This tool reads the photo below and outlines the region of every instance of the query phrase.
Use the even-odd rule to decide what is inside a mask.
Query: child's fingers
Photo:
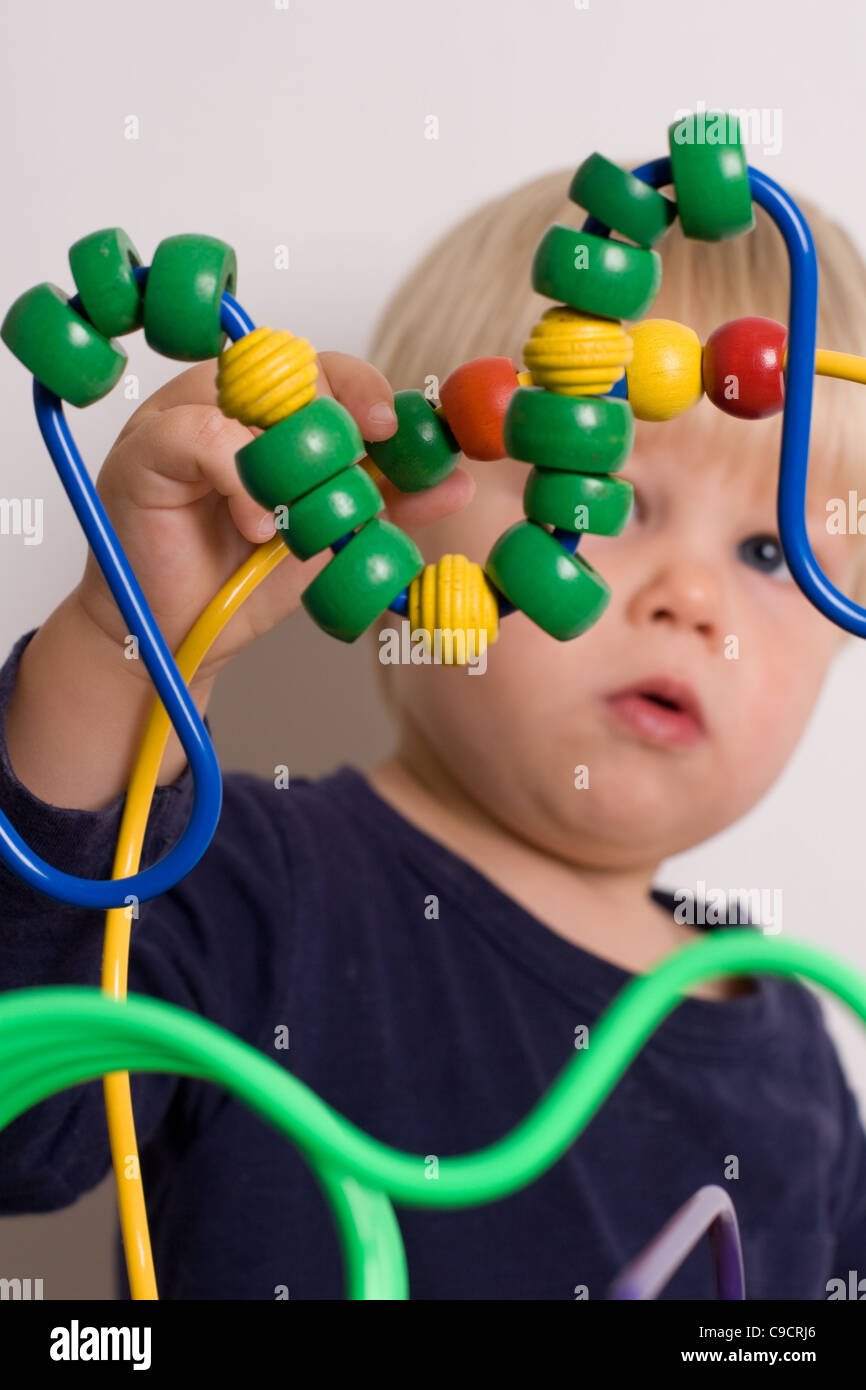
[[[352,416],[365,440],[379,441],[388,438],[396,432],[397,420],[393,407],[393,392],[386,378],[368,362],[348,354],[328,350],[317,355],[320,369],[317,385],[317,394],[334,396]]]
[[[127,421],[118,437],[118,441],[135,431],[153,413],[167,410],[180,405],[216,405],[217,398],[216,383],[217,359],[210,359],[198,363],[171,379],[149,396]]]
[[[434,487],[424,492],[408,494],[402,492],[384,477],[377,477],[375,481],[385,501],[389,521],[408,530],[422,527],[461,510],[472,500],[476,490],[476,479],[466,470],[458,466],[448,477]]]
[[[387,379],[372,365],[360,358],[336,351],[326,351],[318,355],[317,395],[334,397],[355,420],[363,439],[376,441],[388,438],[397,430],[397,420],[393,407],[393,393]],[[118,437],[118,444],[157,413],[163,413],[180,406],[216,405],[217,400],[216,381],[217,359],[210,359],[195,365],[169,381],[145,401],[126,423]]]
[[[182,506],[214,487],[227,498],[233,519],[244,537],[256,544],[274,534],[273,515],[248,496],[238,477],[233,454],[261,430],[224,417],[216,406],[216,358],[195,364],[160,387],[126,422],[105,465],[107,487],[116,482],[115,467],[126,467],[131,456],[151,470],[151,477],[127,477],[122,484],[136,506]],[[361,358],[331,350],[318,354],[317,395],[334,397],[352,415],[364,440],[388,439],[397,429],[391,386],[380,371]],[[407,496],[380,479],[386,504],[409,525],[424,525],[464,506],[474,491],[474,483],[458,469],[445,484],[420,496]]]
[[[317,394],[335,397],[354,418],[364,439],[378,440],[388,438],[396,431],[397,422],[393,407],[393,392],[386,378],[372,365],[360,358],[340,352],[328,350],[318,355]],[[164,411],[180,405],[217,404],[216,378],[218,359],[209,359],[194,365],[167,382],[149,397],[129,419],[121,432],[120,438],[137,429],[141,422],[154,412]]]
[[[234,454],[254,437],[253,430],[223,415],[215,405],[180,405],[145,413],[132,433],[120,437],[106,460],[100,480],[106,498],[113,492],[141,509],[187,506],[214,489],[227,499],[233,519],[245,538],[256,544],[274,533],[273,514],[256,502],[242,486]],[[266,520],[270,523],[266,533],[260,532],[260,525]]]
[[[341,352],[327,351],[320,354],[319,394],[332,394],[352,415],[359,427],[363,439],[377,441],[389,438],[396,432],[397,419],[393,409],[393,392],[386,378],[368,362]],[[385,502],[389,520],[407,529],[425,526],[462,509],[471,501],[476,489],[476,480],[465,469],[458,467],[442,483],[422,493],[404,494],[384,477],[376,476],[375,480]]]

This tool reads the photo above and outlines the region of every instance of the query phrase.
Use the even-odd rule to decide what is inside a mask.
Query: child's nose
[[[664,563],[648,581],[638,590],[629,606],[629,618],[640,625],[664,623],[674,628],[690,629],[711,640],[719,634],[721,621],[721,595],[718,581],[711,568],[696,558],[690,561],[677,557]]]

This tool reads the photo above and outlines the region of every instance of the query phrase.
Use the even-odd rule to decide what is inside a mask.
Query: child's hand
[[[207,603],[258,545],[275,534],[274,519],[242,487],[234,454],[261,431],[224,416],[216,406],[215,361],[195,365],[165,385],[135,411],[108,454],[96,487],[170,649],[174,652]],[[332,557],[331,549],[303,563],[290,554],[261,584],[229,622],[203,660],[194,684],[212,677],[223,664],[298,608],[302,591]],[[384,376],[370,364],[341,352],[319,353],[317,394],[333,396],[351,413],[364,439],[379,440],[393,436],[397,421],[376,422],[376,404],[393,404],[393,394]],[[376,480],[386,503],[386,518],[403,527],[418,527],[462,508],[474,494],[474,479],[460,467],[428,493],[402,494],[382,477]],[[76,596],[94,622],[120,644],[127,634],[125,622],[91,552]],[[144,663],[130,663],[146,677]]]

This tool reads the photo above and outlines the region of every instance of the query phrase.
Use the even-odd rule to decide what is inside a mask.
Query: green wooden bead
[[[366,451],[382,472],[397,488],[406,493],[421,491],[436,485],[449,475],[456,466],[460,451],[457,441],[444,418],[434,413],[434,408],[419,390],[407,389],[394,393],[394,407],[398,420],[398,428],[394,435],[384,441],[365,441]]]
[[[633,485],[624,479],[613,477],[600,477],[534,468],[528,476],[523,495],[524,510],[528,518],[538,523],[554,525],[562,530],[584,532],[614,536],[623,530],[630,515],[633,496]]]
[[[100,333],[107,337],[130,333],[140,327],[142,322],[142,294],[132,269],[141,266],[141,258],[127,234],[121,228],[110,228],[93,233],[77,241],[69,250],[69,262],[81,302],[87,316]]]
[[[484,569],[492,581],[511,602],[548,633],[559,640],[569,640],[581,634],[600,618],[610,598],[610,588],[599,574],[578,554],[572,555],[547,531],[532,521],[519,521],[513,525],[495,542]]]
[[[719,111],[690,115],[668,127],[672,175],[683,234],[689,237],[711,242],[737,236],[754,228],[754,216],[745,151],[742,144],[737,117]]]
[[[345,469],[303,496],[288,509],[288,528],[283,532],[283,538],[292,553],[303,561],[325,549],[375,516],[385,504],[378,488],[364,468],[356,465]]]
[[[265,431],[240,449],[235,457],[240,478],[245,488],[261,505],[269,510],[292,503],[356,461],[364,453],[364,445],[357,426],[348,411],[331,397],[318,397],[304,407]]]
[[[189,361],[202,360],[219,355],[225,339],[220,320],[223,291],[234,292],[237,271],[235,251],[223,241],[204,235],[183,234],[164,239],[158,246],[148,273],[144,296],[143,320],[146,340],[157,352],[174,359]]]
[[[676,218],[676,204],[645,182],[598,153],[593,153],[576,169],[569,191],[569,198],[608,227],[648,249],[659,241]]]
[[[661,260],[656,252],[574,229],[560,224],[553,224],[545,233],[534,254],[531,273],[532,287],[538,292],[587,314],[603,317],[634,320],[642,317],[650,306],[661,284]]]
[[[76,406],[83,407],[105,396],[119,379],[128,358],[119,343],[108,339],[70,306],[69,299],[57,286],[46,282],[31,288],[13,302],[0,326],[0,336],[13,353],[37,379],[62,399]]]
[[[423,557],[413,541],[394,524],[375,518],[366,523],[323,569],[301,595],[303,605],[313,619],[324,631],[342,641],[352,642],[376,619],[423,568]]]
[[[540,467],[592,474],[612,472],[622,466],[631,451],[634,437],[634,418],[629,402],[614,398],[565,396],[536,387],[520,387],[511,398],[503,423],[503,437],[509,457],[533,463]]]

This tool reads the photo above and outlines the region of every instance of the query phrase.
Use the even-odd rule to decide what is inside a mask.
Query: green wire
[[[354,1177],[342,1175],[325,1163],[315,1173],[329,1200],[339,1231],[347,1280],[347,1294],[350,1299],[404,1300],[408,1298],[408,1279],[404,1247],[394,1210],[386,1195],[361,1185]]]
[[[329,1201],[339,1231],[350,1298],[406,1298],[407,1284],[404,1249],[389,1197],[411,1207],[454,1208],[497,1200],[523,1188],[552,1165],[587,1125],[652,1032],[679,1003],[690,986],[714,978],[752,972],[809,978],[838,996],[866,1023],[866,978],[847,963],[810,944],[765,937],[748,929],[719,931],[666,957],[650,974],[634,977],[592,1029],[592,1047],[572,1056],[539,1102],[511,1132],[482,1151],[455,1157],[438,1155],[438,1177],[430,1178],[428,1160],[385,1146],[350,1123],[277,1063],[219,1027],[171,1004],[133,994],[125,1002],[111,999],[94,988],[72,986],[14,991],[0,997],[0,1129],[38,1101],[71,1085],[115,1071],[166,1072],[203,1078],[223,1087],[293,1140],[311,1165]]]

